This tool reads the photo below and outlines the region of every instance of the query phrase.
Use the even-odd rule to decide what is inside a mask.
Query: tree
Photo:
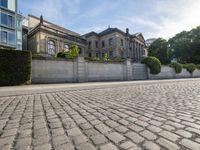
[[[158,38],[158,39],[154,41],[151,45],[148,50],[148,55],[151,56],[158,58],[162,64],[166,64],[165,65],[170,63],[170,51],[168,49],[168,44],[166,40],[161,38]]]
[[[200,26],[198,27],[187,32],[188,31],[184,31],[180,33],[179,33],[169,40],[168,42],[170,46],[170,50],[174,51],[174,54],[177,60],[181,63],[200,63]]]

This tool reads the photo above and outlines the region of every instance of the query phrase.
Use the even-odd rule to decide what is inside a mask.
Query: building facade
[[[75,45],[79,46],[80,50],[80,55],[84,56],[84,52],[86,48],[86,40],[82,38],[79,34],[59,26],[44,20],[42,16],[39,18],[32,15],[29,15],[28,17],[23,20],[23,49],[32,51],[32,53],[38,53],[43,54],[46,56],[53,56],[57,53],[64,50],[69,52],[70,45]]]
[[[87,50],[85,55],[89,57],[96,57],[100,58],[104,57],[105,54],[109,54],[108,55],[110,59],[119,57],[122,58],[130,58],[135,62],[139,62],[143,56],[147,54],[145,47],[145,41],[143,36],[141,33],[137,33],[132,35],[129,33],[129,29],[126,29],[126,33],[116,28],[110,28],[109,26],[109,28],[99,33],[93,32],[83,35],[83,36],[87,41],[87,46],[88,44]]]
[[[0,48],[7,48],[21,50],[22,48],[22,16],[16,12],[18,12],[17,4],[17,0],[0,0]]]

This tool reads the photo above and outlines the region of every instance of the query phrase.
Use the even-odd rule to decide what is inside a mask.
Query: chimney
[[[126,28],[126,33],[128,36],[129,32],[129,28]]]
[[[40,19],[40,24],[43,24],[43,16],[41,14]]]

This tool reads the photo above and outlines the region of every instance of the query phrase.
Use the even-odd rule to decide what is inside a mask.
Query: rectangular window
[[[5,13],[1,13],[1,18],[0,16],[1,20],[1,24],[9,27],[14,27],[14,17]]]
[[[123,39],[121,39],[121,46],[125,45],[124,44]]]
[[[93,54],[89,53],[89,57],[92,57],[92,55]]]
[[[16,45],[15,44],[15,33],[9,33],[8,36],[8,44]]]
[[[0,5],[6,8],[8,8],[8,0],[0,0]]]
[[[13,27],[13,17],[9,15],[8,16],[8,25],[9,27]]]
[[[99,53],[96,53],[96,57],[99,58]]]
[[[96,41],[96,48],[98,48],[98,41]]]
[[[110,51],[109,54],[109,58],[113,58],[113,51]]]
[[[112,46],[113,44],[113,39],[111,37],[109,40],[109,46]]]
[[[102,59],[104,57],[105,53],[102,53]]]
[[[102,46],[104,49],[105,45],[105,41],[102,41]]]
[[[6,31],[2,31],[1,38],[1,42],[3,43],[7,43],[7,32]]]
[[[88,44],[89,50],[91,47],[91,41],[89,41]]]
[[[6,25],[6,27],[8,23],[7,14],[3,13],[1,13],[1,23],[2,25]]]

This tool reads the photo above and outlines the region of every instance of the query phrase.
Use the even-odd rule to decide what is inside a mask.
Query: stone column
[[[132,80],[133,76],[132,75],[132,68],[131,59],[126,59],[126,61],[124,63],[124,80],[127,80],[128,81]]]
[[[78,57],[77,60],[77,82],[81,83],[82,82],[86,82],[87,81],[87,77],[85,76],[87,76],[86,69],[86,63],[84,57]]]

